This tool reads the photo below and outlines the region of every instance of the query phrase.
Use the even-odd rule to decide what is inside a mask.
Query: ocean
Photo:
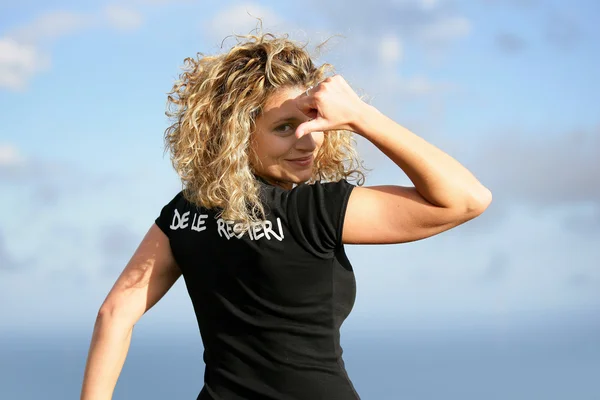
[[[516,332],[497,330],[482,331],[466,329],[459,331],[398,332],[388,331],[372,332],[350,331],[343,334],[344,359],[350,376],[363,400],[438,400],[445,399],[468,400],[600,400],[600,330],[597,323],[584,328],[567,326]],[[86,335],[45,335],[41,332],[34,334],[0,334],[0,400],[57,400],[78,399],[89,339]],[[114,399],[143,399],[148,400],[171,399],[194,400],[201,389],[203,378],[202,349],[199,338],[172,333],[152,336],[134,331],[130,351],[115,391]]]

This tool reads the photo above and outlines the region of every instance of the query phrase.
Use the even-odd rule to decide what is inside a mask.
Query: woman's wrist
[[[364,102],[359,111],[356,113],[356,117],[351,125],[353,129],[352,130],[366,139],[370,141],[377,140],[377,134],[390,129],[385,128],[389,126],[390,120],[375,107]]]

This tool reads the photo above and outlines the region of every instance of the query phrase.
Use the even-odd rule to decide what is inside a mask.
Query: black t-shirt
[[[253,225],[248,232],[241,233],[236,223],[217,217],[218,211],[198,207],[187,201],[180,191],[163,209],[155,224],[169,237],[173,255],[181,270],[196,314],[204,347],[205,375],[203,388],[197,399],[229,400],[254,399],[277,400],[352,400],[360,399],[345,371],[338,330],[354,305],[356,291],[354,273],[344,251],[341,235],[348,198],[354,186],[344,180],[333,183],[300,184],[290,191],[261,182],[261,194],[267,215],[265,221]]]

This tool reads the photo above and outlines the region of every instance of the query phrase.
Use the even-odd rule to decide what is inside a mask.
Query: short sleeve
[[[343,179],[337,182],[308,184],[299,185],[290,191],[287,200],[287,219],[290,227],[299,240],[303,242],[319,254],[328,254],[342,245],[342,235],[344,219],[349,198],[352,190],[355,186]]]
[[[174,212],[176,208],[178,203],[183,197],[183,192],[179,192],[171,201],[162,208],[160,215],[156,218],[155,222],[158,227],[169,237],[171,232],[170,226],[173,218]]]

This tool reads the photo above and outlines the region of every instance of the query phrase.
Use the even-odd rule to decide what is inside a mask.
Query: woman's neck
[[[258,180],[262,181],[263,182],[268,185],[277,187],[281,188],[285,190],[290,190],[294,187],[294,183],[290,182],[274,180],[274,179],[261,176],[255,174]]]

